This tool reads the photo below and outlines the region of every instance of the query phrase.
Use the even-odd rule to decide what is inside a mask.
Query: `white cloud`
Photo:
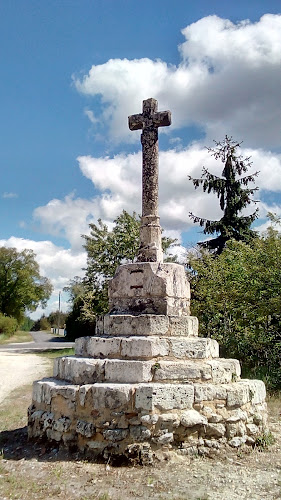
[[[248,147],[280,147],[281,96],[280,91],[281,67],[281,15],[266,14],[256,24],[246,21],[236,24],[216,16],[206,17],[186,27],[182,32],[186,40],[179,48],[181,59],[179,66],[170,66],[161,60],[153,61],[147,58],[130,60],[112,59],[101,65],[92,66],[88,74],[81,79],[75,79],[76,88],[87,95],[100,96],[102,105],[101,118],[109,127],[111,138],[116,141],[124,140],[135,141],[138,134],[129,132],[127,124],[128,115],[140,112],[141,101],[150,97],[158,98],[160,109],[171,109],[174,128],[197,123],[204,129],[208,139],[222,139],[226,133],[233,136],[238,140],[244,140]]]
[[[51,235],[64,237],[70,242],[73,251],[80,252],[83,243],[81,235],[87,233],[89,228],[88,224],[94,220],[94,213],[98,202],[79,198],[75,198],[73,193],[65,197],[63,200],[55,199],[50,200],[47,205],[36,208],[33,213],[35,221],[39,222],[43,230]]]
[[[5,192],[2,194],[2,198],[4,199],[8,199],[17,198],[18,196],[19,195],[13,192]]]
[[[63,200],[52,200],[46,205],[36,209],[34,215],[45,231],[58,235],[66,237],[72,245],[73,251],[80,252],[83,241],[80,235],[89,233],[89,222],[96,222],[99,217],[109,225],[125,209],[130,213],[134,212],[141,213],[141,153],[135,154],[120,154],[113,157],[96,158],[89,156],[82,156],[78,158],[79,166],[83,174],[93,183],[99,194],[90,200],[86,200],[69,195]],[[171,150],[160,152],[159,181],[159,211],[163,228],[170,231],[176,231],[179,236],[182,231],[187,231],[193,224],[188,215],[190,211],[199,216],[212,219],[217,219],[221,216],[221,212],[216,195],[203,193],[201,189],[195,190],[188,176],[200,178],[203,165],[215,174],[220,175],[223,167],[221,161],[216,161],[200,143],[194,143],[188,148],[181,150]],[[276,192],[280,191],[281,156],[261,150],[248,150],[242,150],[243,156],[251,155],[253,162],[252,173],[260,169],[260,174],[255,184],[264,192],[271,190]],[[255,207],[251,206],[248,211],[253,211]]]
[[[281,192],[281,154],[273,153],[270,151],[266,151],[259,149],[254,150],[252,149],[245,149],[243,152],[245,156],[250,156],[253,163],[253,171],[259,171],[259,175],[256,179],[256,183],[260,188],[261,190],[277,192]]]
[[[99,121],[95,116],[93,111],[88,109],[86,109],[85,108],[84,113],[88,118],[93,125],[96,125]]]

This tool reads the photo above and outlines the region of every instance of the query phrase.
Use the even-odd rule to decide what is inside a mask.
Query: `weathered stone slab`
[[[135,397],[135,405],[137,409],[148,410],[158,409],[162,410],[183,409],[192,407],[194,399],[194,389],[193,385],[185,384],[141,384],[136,388]]]
[[[154,336],[132,336],[130,337],[87,337],[76,339],[75,348],[76,355],[87,357],[127,359],[149,359],[161,357],[177,358],[182,359],[196,359],[217,358],[219,355],[219,345],[215,340],[208,338],[180,338],[174,337],[166,338]]]
[[[219,357],[219,346],[218,342],[213,339],[207,338],[169,338],[168,342],[169,344],[169,355],[178,358],[184,358],[188,359],[192,358],[196,359],[217,358]]]
[[[111,382],[136,383],[143,382],[147,382],[151,381],[153,376],[152,369],[153,362],[145,361],[138,361],[116,360],[107,360],[105,364],[105,380]]]
[[[135,386],[128,384],[109,384],[96,383],[94,384],[84,385],[79,388],[79,402],[82,407],[86,406],[93,409],[102,411],[105,409],[116,409],[123,408],[127,411],[132,410],[132,398],[135,391]]]
[[[212,378],[213,382],[217,383],[221,383],[236,382],[240,377],[241,373],[241,369],[239,361],[234,359],[225,359],[222,358],[214,360],[209,360],[207,363],[211,366],[212,372]]]
[[[227,406],[232,407],[238,407],[249,402],[253,404],[257,404],[265,402],[266,392],[265,386],[263,382],[259,380],[252,380],[244,379],[231,386],[228,392],[227,399]]]
[[[190,314],[190,287],[183,266],[174,263],[144,262],[140,262],[135,264],[126,264],[119,267],[114,277],[109,284],[109,308],[110,314],[152,314],[186,316]]]
[[[60,358],[55,358],[54,363],[54,376],[60,379],[69,381],[75,384],[86,384],[91,383],[100,382],[104,380],[105,360],[87,358],[65,357]]]
[[[32,397],[34,402],[41,403],[50,404],[54,395],[54,394],[59,395],[68,400],[75,402],[78,394],[79,386],[67,383],[63,380],[58,380],[54,378],[45,378],[38,381],[33,382],[33,393]]]
[[[86,384],[98,382],[135,383],[148,382],[152,381],[159,382],[171,382],[177,381],[181,383],[192,381],[209,381],[215,383],[227,383],[232,381],[234,373],[236,381],[240,368],[239,363],[234,360],[219,359],[217,360],[187,360],[183,361],[157,360],[139,360],[105,359],[66,357],[56,358],[54,365],[54,376],[61,379],[69,381],[75,384]]]
[[[104,337],[98,337],[84,337],[76,339],[75,344],[75,351],[76,355],[81,356],[88,357],[107,358],[109,357],[116,358],[120,357],[121,345],[121,338],[114,337],[110,338]]]
[[[211,367],[206,362],[186,361],[169,361],[161,360],[153,366],[154,370],[154,374],[153,381],[174,381],[187,382],[197,380],[211,380],[212,375],[212,371]]]
[[[193,380],[208,381],[216,383],[227,383],[232,381],[234,376],[236,381],[240,373],[240,366],[238,360],[219,359],[215,360],[209,360],[203,361],[199,360],[173,361],[160,360],[153,365],[154,371],[154,375],[153,380],[156,381],[191,381]]]
[[[157,336],[165,337],[172,336],[198,337],[198,318],[191,316],[175,316],[147,314],[134,315],[128,314],[119,314],[117,315],[107,315],[97,320],[96,331],[97,336],[107,335],[110,336]]]
[[[169,345],[167,340],[163,338],[155,337],[145,338],[147,337],[133,337],[129,338],[121,339],[121,358],[128,358],[137,359],[141,358],[148,359],[161,356],[161,357],[169,355]]]
[[[203,401],[226,400],[227,396],[227,392],[228,386],[225,384],[217,384],[209,383],[201,384],[195,383],[194,388],[195,404]]]

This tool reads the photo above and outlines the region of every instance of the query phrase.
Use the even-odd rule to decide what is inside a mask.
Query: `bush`
[[[16,332],[18,325],[17,320],[14,318],[8,316],[4,316],[1,312],[0,315],[0,334],[2,334],[6,336],[6,337],[10,337]]]
[[[281,353],[281,270],[279,265],[281,258],[281,235],[269,227],[266,234],[254,240],[248,245],[242,242],[229,241],[226,247],[220,255],[216,257],[205,251],[200,250],[198,254],[191,253],[189,263],[191,270],[190,278],[192,293],[191,309],[193,315],[198,317],[202,336],[215,338],[220,344],[222,357],[235,357],[241,361],[243,376],[263,378],[270,390],[281,390],[281,367],[280,363]]]

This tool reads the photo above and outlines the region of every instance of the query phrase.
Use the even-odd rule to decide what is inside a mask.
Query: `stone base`
[[[195,383],[177,384],[145,383],[138,384],[100,383],[84,385],[73,384],[51,378],[39,381],[34,383],[32,404],[29,409],[28,424],[28,434],[31,439],[47,440],[91,455],[107,458],[111,455],[125,456],[141,463],[150,463],[159,450],[168,449],[184,454],[199,452],[204,454],[204,449],[218,449],[227,445],[236,448],[242,445],[253,445],[258,436],[267,432],[265,390],[263,382],[256,380],[247,380],[226,384]]]
[[[194,382],[227,383],[239,380],[241,372],[239,362],[234,359],[191,359],[179,360],[153,359],[146,361],[142,360],[112,359],[105,359],[83,358],[68,356],[54,359],[54,376],[59,379],[68,381],[77,384],[91,384],[96,382],[107,383],[128,383],[157,382],[166,383],[185,383]]]
[[[110,314],[146,314],[186,316],[190,315],[190,286],[187,280],[184,268],[182,265],[174,263],[148,262],[137,262],[139,263],[126,264],[119,266],[114,277],[109,283],[108,293],[109,295],[109,310]]]
[[[198,318],[191,316],[161,315],[159,314],[141,314],[137,315],[127,314],[109,314],[102,317],[98,318],[96,326],[96,335],[122,336],[164,336],[168,337],[173,336],[198,337]]]

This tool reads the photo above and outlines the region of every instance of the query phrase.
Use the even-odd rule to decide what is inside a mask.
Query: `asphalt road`
[[[52,335],[43,331],[39,331],[37,332],[30,332],[30,333],[34,341],[23,343],[16,343],[12,344],[0,345],[0,351],[6,351],[18,353],[31,353],[35,351],[39,351],[53,349],[58,349],[69,348],[74,347],[75,343],[73,342],[66,342],[63,337],[52,336]]]

